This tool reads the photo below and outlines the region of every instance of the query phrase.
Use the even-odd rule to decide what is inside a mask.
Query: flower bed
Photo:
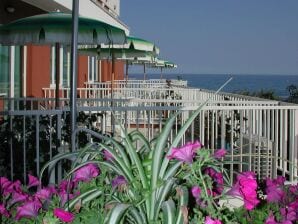
[[[227,172],[223,167],[225,152],[223,148],[215,151],[205,149],[199,141],[191,142],[184,145],[179,145],[184,134],[192,120],[199,114],[196,110],[170,143],[169,137],[172,126],[175,122],[175,116],[169,118],[158,138],[150,142],[138,131],[127,133],[123,128],[124,138],[111,138],[94,133],[94,135],[101,138],[101,142],[89,145],[77,152],[61,154],[57,156],[42,169],[40,179],[29,175],[27,185],[22,185],[20,181],[12,182],[2,176],[0,180],[1,200],[0,209],[1,221],[5,223],[42,223],[46,224],[59,223],[140,223],[145,224],[170,223],[203,223],[208,224],[231,223],[260,223],[273,224],[280,223],[284,224],[297,223],[298,217],[298,185],[284,185],[285,178],[265,179],[265,187],[261,188],[258,184],[254,173],[249,171],[237,174],[235,183],[230,183]],[[42,186],[40,180],[48,167],[69,157],[74,158],[67,176],[56,186]],[[232,198],[240,198],[243,203],[241,207],[231,208],[226,202]]]

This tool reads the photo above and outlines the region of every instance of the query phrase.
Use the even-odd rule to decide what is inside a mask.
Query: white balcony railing
[[[183,123],[187,120],[191,112],[207,99],[211,99],[202,109],[200,113],[184,135],[182,144],[188,141],[198,139],[207,147],[213,150],[220,148],[226,148],[229,153],[227,158],[230,162],[228,166],[232,179],[234,171],[254,170],[259,178],[263,178],[267,176],[274,177],[281,173],[290,180],[297,180],[298,176],[298,106],[281,102],[225,93],[214,95],[213,91],[189,88],[182,85],[168,85],[165,81],[153,80],[144,82],[135,80],[127,82],[123,81],[116,81],[113,85],[109,83],[94,83],[78,89],[78,110],[86,116],[97,116],[88,127],[93,128],[102,133],[111,133],[117,136],[122,136],[121,130],[116,124],[120,123],[128,130],[139,129],[147,138],[152,139],[156,137],[170,114],[178,110],[183,111],[177,118],[171,133],[173,138]],[[4,105],[8,105],[5,111],[0,112],[1,115],[24,119],[30,117],[36,125],[43,123],[39,120],[48,113],[48,124],[56,123],[55,116],[58,117],[58,129],[49,126],[48,132],[51,137],[58,136],[60,140],[63,135],[63,127],[66,123],[67,112],[69,111],[69,88],[60,89],[59,110],[53,110],[54,104],[55,90],[50,88],[44,88],[45,98],[41,99],[5,99]],[[60,141],[60,149],[67,150],[68,146],[67,141]],[[36,141],[40,138],[39,132],[34,132]],[[51,143],[49,149],[55,148],[57,144]],[[37,130],[47,129],[43,126]],[[25,140],[26,135],[20,134]],[[87,125],[79,122],[79,125]]]

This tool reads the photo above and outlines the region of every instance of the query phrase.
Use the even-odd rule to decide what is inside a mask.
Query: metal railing
[[[175,124],[171,132],[170,138],[174,137],[182,125],[196,108],[208,98],[213,97],[202,109],[200,113],[183,136],[181,144],[198,139],[208,148],[212,150],[219,148],[224,148],[228,150],[227,160],[231,162],[226,167],[230,172],[230,177],[233,178],[234,171],[254,170],[260,179],[267,176],[274,177],[281,174],[287,177],[291,181],[298,179],[298,106],[279,102],[244,96],[223,93],[216,95],[210,91],[177,87],[167,88],[113,88],[113,98],[111,98],[111,89],[100,88],[91,88],[79,89],[78,109],[85,122],[80,119],[78,123],[79,127],[91,128],[103,134],[122,136],[121,128],[116,124],[121,123],[128,131],[138,129],[149,139],[155,138],[163,127],[167,118],[176,111],[183,111],[177,116]],[[53,110],[54,98],[47,98],[38,99],[30,98],[16,99],[2,98],[7,108],[0,112],[0,116],[4,117],[5,124],[10,134],[7,139],[9,159],[10,178],[16,178],[15,171],[17,167],[24,176],[28,171],[38,174],[40,167],[55,154],[69,150],[69,132],[68,128],[69,102],[68,98],[60,98],[60,110]],[[90,136],[86,135],[83,142],[95,140]],[[83,97],[89,92],[93,93],[95,97]],[[28,155],[31,151],[32,154],[29,159]],[[62,178],[60,171],[58,178]],[[20,148],[17,153],[15,148]]]

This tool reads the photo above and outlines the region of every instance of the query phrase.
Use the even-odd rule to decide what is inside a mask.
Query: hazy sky
[[[161,57],[176,62],[179,66],[177,70],[169,72],[181,73],[212,74],[298,74],[298,0],[186,0],[182,1],[174,0],[121,0],[121,19],[130,27],[131,35],[143,38],[154,42],[160,47]]]

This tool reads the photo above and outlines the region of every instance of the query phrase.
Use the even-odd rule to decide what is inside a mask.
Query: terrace
[[[216,93],[212,91],[187,87],[187,82],[179,80],[124,80],[101,83],[97,82],[85,84],[85,88],[78,88],[78,123],[79,127],[77,149],[89,142],[99,141],[84,130],[91,129],[101,134],[123,137],[120,125],[130,131],[138,129],[150,140],[154,139],[163,127],[167,118],[175,111],[181,111],[171,132],[171,137],[175,136],[180,127],[195,109],[209,99],[207,103],[185,134],[181,143],[198,139],[208,148],[212,149],[225,148],[229,152],[227,158],[229,162],[226,166],[230,172],[231,179],[234,173],[249,170],[255,171],[258,178],[275,177],[279,174],[285,175],[290,182],[298,179],[298,157],[297,153],[298,141],[298,105],[227,93]],[[69,117],[69,88],[60,89],[59,105],[55,110],[55,89],[44,88],[44,98],[7,98],[3,95],[0,99],[1,110],[0,115],[3,119],[1,127],[1,136],[3,145],[8,145],[5,163],[1,164],[9,172],[12,179],[23,177],[24,181],[28,172],[38,174],[43,164],[59,152],[66,152],[70,150]],[[55,174],[51,176],[51,181],[55,182],[63,176],[63,164],[58,164]]]

